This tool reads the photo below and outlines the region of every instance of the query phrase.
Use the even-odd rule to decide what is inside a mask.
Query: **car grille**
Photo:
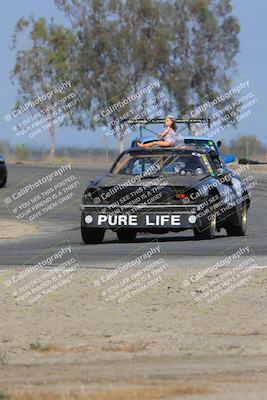
[[[117,187],[116,186],[112,187],[106,187],[99,190],[95,195],[101,198],[101,204],[131,205],[154,204],[167,204],[173,200],[175,195],[175,191],[173,187],[165,187],[161,189],[155,186],[152,186],[148,188],[138,187],[128,187],[121,189],[117,191]]]

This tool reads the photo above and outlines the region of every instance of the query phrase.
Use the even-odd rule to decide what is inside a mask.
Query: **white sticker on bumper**
[[[180,214],[156,214],[138,215],[134,214],[130,215],[113,215],[99,214],[94,216],[88,215],[85,216],[85,222],[90,225],[93,221],[97,226],[103,226],[107,225],[112,227],[113,226],[138,226],[140,225],[150,227],[164,227],[170,226],[177,227],[181,226],[181,219]]]

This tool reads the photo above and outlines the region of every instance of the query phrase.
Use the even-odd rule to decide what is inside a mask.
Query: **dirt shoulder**
[[[196,302],[191,293],[203,294],[205,285],[219,273],[210,274],[201,280],[202,290],[197,283],[188,285],[188,278],[196,274],[196,269],[172,268],[164,272],[164,279],[143,292],[120,304],[116,301],[105,301],[107,291],[97,284],[103,276],[108,276],[105,270],[79,269],[66,286],[45,297],[31,306],[23,302],[19,303],[18,293],[3,283],[21,272],[19,268],[1,274],[0,292],[1,318],[0,351],[0,388],[11,394],[14,400],[59,400],[64,399],[89,400],[186,399],[191,398],[195,400],[249,399],[267,398],[267,336],[266,311],[267,307],[266,288],[266,269],[251,270],[251,278],[242,286],[212,303]],[[230,270],[222,268],[219,274],[226,273]]]
[[[28,237],[37,233],[39,228],[31,223],[29,225],[28,223],[10,220],[0,220],[0,240],[16,239],[17,238]]]

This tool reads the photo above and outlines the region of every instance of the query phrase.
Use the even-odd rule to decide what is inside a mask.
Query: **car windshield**
[[[206,155],[193,152],[192,154],[146,154],[142,155],[140,154],[126,153],[121,157],[119,159],[110,172],[114,174],[133,175],[138,175],[151,170],[151,175],[160,173],[167,174],[178,174],[182,176],[186,176],[190,175],[194,176],[201,175],[206,175],[211,172],[211,168],[208,159]]]

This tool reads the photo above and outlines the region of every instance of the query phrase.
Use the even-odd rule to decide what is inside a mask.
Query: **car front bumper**
[[[195,211],[197,206],[167,205],[134,206],[134,210],[132,206],[115,207],[103,205],[81,205],[82,216],[81,223],[83,227],[94,228],[116,229],[121,227],[137,229],[181,229],[194,228],[196,225],[197,216]]]

